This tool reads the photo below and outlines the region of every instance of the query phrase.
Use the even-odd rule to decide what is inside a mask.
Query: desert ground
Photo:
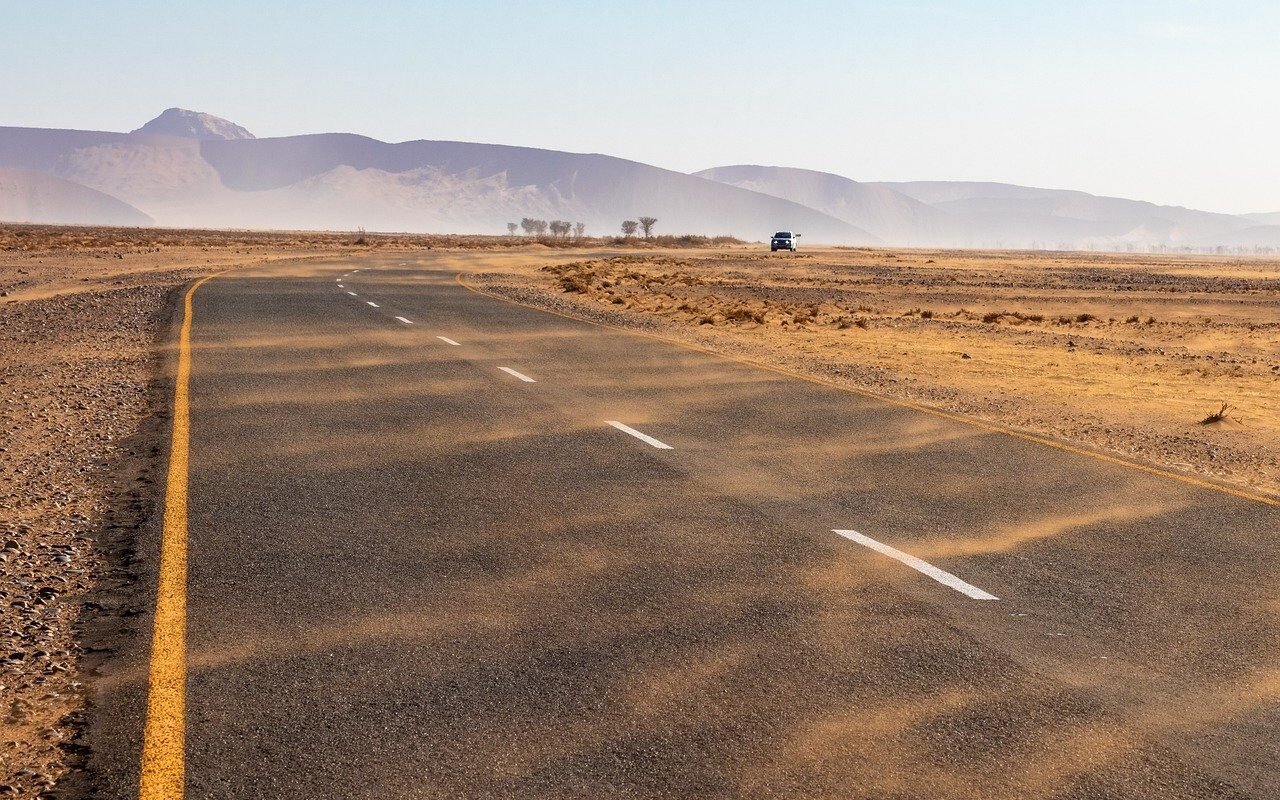
[[[1280,369],[1280,260],[1241,257],[1040,252],[817,249],[773,254],[742,248],[719,252],[621,255],[475,278],[478,284],[524,302],[676,338],[783,369],[1269,495],[1280,494],[1280,408],[1276,403]]]
[[[82,753],[76,741],[86,682],[138,614],[132,532],[153,518],[164,465],[168,358],[181,288],[197,276],[264,263],[397,249],[458,251],[455,265],[470,285],[538,307],[685,342],[783,370],[1263,495],[1280,496],[1280,429],[1275,399],[1280,373],[1280,261],[1244,258],[1069,253],[830,249],[771,254],[754,245],[695,248],[618,247],[598,240],[560,249],[498,237],[365,237],[352,234],[285,234],[4,226],[0,232],[0,613],[7,654],[1,670],[0,795],[36,797],[74,770]]]
[[[169,389],[163,377],[176,291],[197,276],[278,259],[404,245],[405,241],[381,236],[375,244],[357,244],[358,235],[266,234],[0,225],[0,533],[0,629],[7,658],[0,665],[0,693],[5,715],[0,723],[0,796],[36,797],[64,775],[77,758],[76,733],[84,685],[126,621],[140,611],[128,603],[134,575],[131,533],[148,519],[156,502],[152,488],[164,457],[164,425]],[[417,238],[417,248],[454,240]]]

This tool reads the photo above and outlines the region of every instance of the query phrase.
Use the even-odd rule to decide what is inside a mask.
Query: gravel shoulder
[[[171,385],[162,375],[182,289],[197,276],[283,258],[303,258],[333,249],[334,242],[284,242],[241,234],[0,226],[0,502],[0,632],[5,644],[0,678],[0,796],[35,797],[75,794],[74,780],[64,781],[86,757],[78,737],[89,690],[102,664],[123,641],[136,641],[138,619],[145,619],[145,595],[140,589],[136,533],[158,507]]]

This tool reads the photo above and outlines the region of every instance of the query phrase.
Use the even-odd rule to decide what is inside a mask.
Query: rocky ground
[[[958,413],[1267,494],[1280,491],[1280,262],[1212,257],[944,251],[833,250],[772,254],[733,248],[714,253],[621,255],[477,276],[479,285],[523,302],[622,326],[645,330],[857,388]]]
[[[80,756],[75,740],[84,687],[109,641],[103,636],[139,612],[129,591],[132,531],[153,510],[163,455],[168,386],[157,377],[164,344],[168,343],[176,293],[195,276],[275,258],[299,258],[346,244],[334,238],[271,237],[211,233],[0,226],[0,638],[4,642],[0,679],[0,796],[35,797],[46,795]]]

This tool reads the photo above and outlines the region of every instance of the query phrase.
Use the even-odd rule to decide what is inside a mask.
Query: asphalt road
[[[467,291],[432,257],[391,256],[233,274],[206,283],[195,297],[187,621],[186,796],[193,798],[486,798],[509,797],[1180,798],[1280,796],[1280,601],[1277,508],[680,347],[532,310]],[[97,687],[88,738],[98,797],[135,797],[146,677],[143,641]],[[954,576],[947,584],[836,530],[855,531]],[[972,599],[965,586],[1000,599]]]

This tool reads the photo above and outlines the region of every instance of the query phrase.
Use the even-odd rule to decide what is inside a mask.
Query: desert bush
[[[1204,425],[1216,424],[1226,419],[1231,408],[1228,403],[1223,402],[1219,410],[1210,414],[1201,420],[1199,424]]]
[[[763,323],[764,318],[762,313],[745,308],[736,308],[726,313],[727,319],[737,322],[748,322]]]

